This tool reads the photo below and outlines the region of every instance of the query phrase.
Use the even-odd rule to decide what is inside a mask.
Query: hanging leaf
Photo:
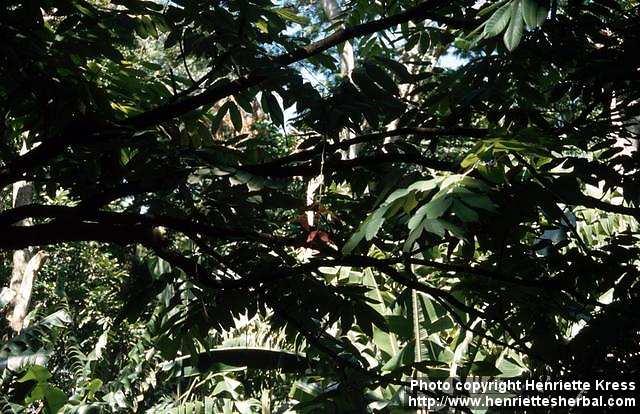
[[[363,94],[370,98],[379,99],[391,99],[392,97],[389,92],[385,90],[378,86],[365,70],[357,69],[352,72],[352,78],[354,82],[358,87]]]
[[[226,102],[219,108],[217,112],[214,116],[211,123],[211,128],[212,134],[216,134],[219,129],[222,120],[226,114],[231,104],[231,102]]]
[[[370,62],[365,62],[365,68],[366,72],[375,82],[381,86],[387,91],[393,94],[398,95],[399,91],[397,86],[393,80],[387,73],[387,72],[378,66]]]
[[[234,99],[237,104],[246,112],[250,114],[253,112],[253,108],[251,104],[251,100],[250,99],[251,95],[242,93],[234,95]]]
[[[278,101],[274,95],[270,93],[266,93],[266,99],[268,106],[268,111],[272,119],[275,124],[280,126],[284,126],[284,117],[283,112]]]
[[[425,209],[426,217],[431,219],[435,219],[441,217],[445,213],[452,203],[452,199],[449,197],[443,197],[441,198],[436,198],[431,201],[425,205]]]
[[[535,0],[522,0],[522,14],[524,21],[528,27],[534,28],[539,26],[543,23],[546,18],[548,13],[548,9],[541,4]]]
[[[374,238],[384,222],[384,218],[382,214],[380,214],[381,210],[377,210],[376,213],[369,217],[368,221],[365,227],[365,234],[366,240],[370,240]]]
[[[229,111],[232,122],[234,127],[237,132],[241,131],[243,124],[242,117],[238,108],[235,104],[230,102]]]
[[[343,247],[342,252],[342,253],[346,255],[350,254],[361,241],[365,236],[365,230],[366,229],[362,228],[353,234]]]
[[[399,77],[402,82],[408,81],[412,77],[405,65],[397,61],[390,59],[382,57],[377,57],[376,60],[385,66]]]
[[[479,216],[476,212],[468,207],[462,203],[456,201],[453,204],[452,209],[455,215],[465,222],[473,222],[478,220]]]
[[[273,11],[278,15],[284,19],[297,23],[301,25],[305,25],[309,24],[309,20],[305,17],[297,14],[289,8],[274,8]]]
[[[504,34],[503,38],[505,45],[509,51],[514,50],[518,45],[520,43],[524,27],[522,16],[522,4],[520,0],[515,0],[511,7],[510,21],[507,29]]]
[[[427,231],[440,237],[444,237],[445,233],[445,229],[440,220],[436,219],[430,220],[432,219],[429,219],[424,221],[424,227]]]
[[[514,3],[510,2],[497,9],[491,17],[489,17],[485,23],[483,33],[483,37],[490,37],[495,36],[501,33],[506,27],[509,21],[511,15],[511,11]]]

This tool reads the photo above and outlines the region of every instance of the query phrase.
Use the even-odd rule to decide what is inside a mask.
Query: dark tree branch
[[[119,134],[129,135],[135,130],[152,127],[160,123],[180,116],[206,105],[212,105],[219,100],[260,84],[270,78],[269,72],[276,68],[284,67],[318,54],[351,39],[384,30],[409,21],[420,21],[430,18],[437,21],[439,17],[437,11],[450,3],[443,0],[428,0],[412,8],[392,16],[354,26],[341,29],[318,41],[275,58],[268,63],[269,70],[257,69],[244,76],[224,84],[212,87],[198,94],[178,99],[127,119],[120,123],[124,130],[115,131]],[[40,165],[61,153],[66,146],[84,139],[94,139],[105,135],[105,126],[86,121],[75,123],[58,136],[43,141],[41,145],[22,156],[0,170],[0,188],[19,179],[26,170]],[[106,129],[113,129],[112,125]]]
[[[457,163],[425,157],[419,154],[408,154],[394,153],[388,154],[383,153],[374,155],[342,160],[333,158],[325,161],[323,167],[325,172],[330,171],[339,172],[361,167],[375,167],[385,163],[397,163],[412,164],[441,171],[446,171],[455,172],[459,171],[459,163]],[[236,168],[258,176],[281,177],[292,177],[296,176],[307,177],[312,177],[319,174],[321,167],[321,160],[318,159],[308,163],[296,165],[272,165],[271,163],[248,165],[237,167]]]
[[[110,242],[124,245],[134,243],[149,244],[153,239],[152,228],[146,225],[117,225],[109,224],[76,222],[72,224],[62,222],[58,223],[39,224],[31,226],[17,226],[5,227],[0,230],[0,250],[14,250],[32,246],[41,246],[67,242],[82,241],[89,241]]]
[[[164,215],[151,215],[104,211],[94,211],[78,207],[74,207],[31,204],[7,210],[0,213],[0,228],[4,227],[3,236],[10,238],[14,231],[21,228],[11,225],[27,218],[51,218],[60,220],[53,223],[42,224],[41,226],[64,225],[68,227],[80,226],[86,224],[96,224],[114,226],[143,226],[149,229],[162,226],[186,234],[201,234],[213,238],[229,240],[249,240],[281,245],[296,244],[298,239],[282,238],[271,234],[235,228],[216,227],[183,218]],[[31,240],[36,243],[31,245],[42,245],[49,244],[45,236],[42,243],[37,243],[38,239],[34,236]],[[131,238],[130,242],[137,242],[137,238]],[[85,237],[80,231],[79,237]],[[70,237],[74,233],[68,233]],[[88,239],[82,238],[78,241]]]
[[[334,144],[328,145],[321,143],[313,147],[272,161],[268,163],[262,164],[262,166],[282,166],[290,163],[309,160],[322,153],[329,154],[346,149],[353,145],[376,141],[391,137],[406,136],[410,135],[424,137],[451,136],[466,136],[478,138],[486,136],[488,130],[479,128],[467,128],[461,127],[459,128],[398,128],[393,130],[360,135],[350,139],[342,140]]]
[[[285,67],[323,52],[333,47],[352,39],[381,31],[409,21],[420,21],[430,18],[437,21],[439,17],[436,11],[450,3],[443,0],[428,0],[412,8],[392,16],[350,27],[343,28],[320,40],[270,60],[269,68]],[[143,128],[155,125],[160,121],[177,117],[205,105],[211,105],[223,98],[237,93],[248,88],[256,86],[269,78],[268,71],[258,69],[242,77],[225,84],[210,88],[199,94],[162,106],[129,119],[123,124],[137,128]]]

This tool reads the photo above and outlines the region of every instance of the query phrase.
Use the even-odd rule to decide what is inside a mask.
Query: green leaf
[[[425,214],[426,216],[427,205],[423,205],[417,210],[408,222],[408,228],[413,231],[413,230],[417,228],[419,224],[423,221]]]
[[[96,378],[92,380],[87,384],[87,390],[92,393],[94,393],[98,391],[102,386],[103,385],[103,381],[97,378]]]
[[[387,72],[378,66],[370,62],[366,62],[365,65],[366,74],[387,91],[393,94],[398,94],[399,90],[396,84],[392,78],[387,74]]]
[[[418,202],[415,196],[415,193],[411,192],[405,197],[405,201],[402,205],[404,212],[408,214],[418,205]]]
[[[468,155],[462,160],[460,164],[463,169],[466,169],[474,165],[478,162],[480,161],[480,160],[477,155],[473,153]]]
[[[384,98],[388,96],[390,97],[389,93],[385,91],[376,85],[373,79],[367,75],[365,71],[361,69],[357,69],[353,71],[351,76],[354,82],[358,87],[363,94],[370,98]]]
[[[501,33],[506,27],[509,21],[513,5],[511,2],[504,5],[494,12],[492,16],[487,19],[484,26],[483,35],[485,37],[492,37],[497,35]]]
[[[246,112],[250,114],[252,113],[253,109],[251,104],[251,100],[245,94],[239,93],[241,94],[234,95],[234,99],[237,104]]]
[[[302,402],[311,400],[322,392],[322,388],[315,384],[307,382],[300,381],[296,381],[292,386],[289,393],[289,397]]]
[[[392,333],[388,333],[374,326],[372,340],[374,344],[389,356],[395,356],[398,346],[397,341],[395,337]]]
[[[502,374],[502,373],[495,365],[494,361],[490,360],[484,360],[480,361],[475,361],[472,366],[471,371],[474,375],[481,376],[493,377]]]
[[[524,21],[528,27],[534,28],[540,26],[545,20],[547,16],[548,12],[547,8],[542,5],[536,0],[522,0],[522,14]]]
[[[346,255],[350,254],[361,241],[365,236],[365,229],[361,229],[354,233],[351,237],[343,246],[342,253]]]
[[[439,332],[453,328],[455,326],[449,315],[444,315],[434,321],[430,321],[425,324],[428,332],[430,334]]]
[[[337,69],[336,63],[334,59],[334,58],[327,54],[319,54],[309,58],[310,63],[318,64],[329,70],[334,71],[338,70]]]
[[[45,382],[41,383],[37,383],[36,385],[26,397],[24,401],[27,404],[31,404],[35,402],[44,400],[49,384]]]
[[[449,197],[440,197],[431,200],[426,206],[425,210],[427,218],[433,219],[441,217],[445,213],[452,203],[452,199]]]
[[[416,226],[413,230],[411,230],[403,246],[403,252],[409,252],[412,248],[415,242],[421,235],[423,231],[424,227],[423,222],[420,223],[420,224]]]
[[[263,20],[258,20],[255,24],[259,31],[266,34],[269,31],[268,28],[269,27],[267,22]]]
[[[238,108],[234,103],[231,103],[229,107],[229,111],[232,122],[236,131],[241,131],[243,124],[242,117]]]
[[[440,220],[436,219],[427,219],[429,220],[425,220],[424,224],[425,230],[433,234],[435,234],[441,237],[445,236],[445,229]]]
[[[393,357],[382,367],[382,371],[394,371],[400,368],[404,365],[409,364],[414,362],[415,345],[413,341],[404,347],[400,352]]]
[[[398,189],[389,195],[385,201],[385,204],[389,204],[398,199],[403,197],[407,195],[410,191],[409,189]]]
[[[162,275],[171,271],[171,265],[166,261],[159,257],[155,257],[148,260],[147,264],[150,271],[153,277],[157,279],[161,277]]]
[[[96,11],[94,7],[90,4],[91,3],[74,1],[72,3],[75,8],[83,14],[90,17],[96,17]]]
[[[374,214],[370,216],[365,227],[365,236],[366,240],[370,240],[374,238],[382,225],[384,223],[385,219],[383,214],[386,209],[378,209]]]
[[[452,209],[455,215],[465,222],[473,222],[478,220],[479,216],[476,212],[460,202],[456,201],[453,205]]]
[[[438,178],[428,180],[418,181],[414,183],[408,187],[408,190],[413,190],[421,192],[427,192],[432,190],[438,186],[438,185],[442,180]]]
[[[354,311],[358,324],[369,337],[373,337],[373,325],[385,333],[389,333],[389,327],[385,318],[371,306],[367,304],[362,304],[362,305],[354,303]]]
[[[48,315],[36,324],[31,326],[40,325],[50,327],[54,326],[58,328],[63,328],[71,323],[71,316],[63,309],[59,309],[61,310],[55,312],[50,315]]]
[[[489,211],[496,211],[496,206],[492,202],[489,197],[483,194],[474,195],[464,194],[459,197],[464,203],[470,206],[483,209]]]
[[[289,8],[275,8],[271,10],[277,14],[284,19],[297,23],[301,25],[305,25],[309,24],[309,19],[303,16],[297,14]]]
[[[503,36],[504,43],[508,50],[511,51],[515,49],[520,42],[523,32],[524,26],[522,16],[522,4],[520,0],[515,0],[511,8],[510,18],[510,22],[508,27]]]
[[[21,378],[16,381],[19,382],[26,382],[32,380],[38,382],[38,383],[45,382],[51,377],[51,375],[46,367],[38,365],[32,365],[27,371]]]
[[[233,398],[233,399],[237,399],[239,396],[238,390],[242,387],[242,383],[229,377],[224,377],[222,381],[218,382],[211,395],[214,396],[221,394],[227,394]]]
[[[215,115],[212,120],[211,124],[211,128],[212,134],[216,134],[219,129],[222,120],[226,114],[231,104],[231,102],[227,101],[229,102],[226,102],[220,107]]]
[[[464,230],[457,226],[451,223],[443,221],[440,222],[443,227],[450,232],[456,237],[462,240],[466,240],[466,237],[464,233]]]
[[[429,232],[443,236],[444,232],[441,225],[438,221],[434,220],[442,216],[452,204],[452,199],[449,197],[439,197],[433,199],[428,203],[419,208],[408,222],[408,228],[413,231],[418,228],[419,225],[424,225]],[[417,239],[418,233],[413,240]]]
[[[395,60],[390,59],[383,57],[377,57],[376,60],[393,72],[399,77],[402,82],[408,81],[412,77],[405,65]]]
[[[387,315],[386,318],[388,324],[391,332],[398,335],[401,339],[408,339],[412,337],[413,332],[413,328],[412,321],[406,317],[401,315]]]
[[[54,386],[49,385],[44,398],[45,398],[47,409],[47,413],[55,414],[67,403],[68,399],[64,392],[60,389]]]
[[[266,93],[266,101],[268,105],[268,111],[272,119],[275,124],[280,126],[284,126],[284,117],[283,112],[275,96],[270,93]]]

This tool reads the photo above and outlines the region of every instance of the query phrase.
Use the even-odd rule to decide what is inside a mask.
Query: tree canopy
[[[392,412],[403,408],[407,381],[416,377],[546,375],[585,378],[619,375],[637,379],[640,365],[639,273],[640,163],[638,139],[640,112],[640,10],[636,1],[591,0],[409,1],[172,0],[44,0],[37,2],[5,0],[0,10],[0,198],[0,274],[3,311],[15,315],[21,293],[9,284],[16,272],[16,251],[27,255],[36,279],[22,304],[30,314],[0,328],[0,412],[20,412],[34,406],[45,412]],[[339,62],[350,52],[354,67]]]

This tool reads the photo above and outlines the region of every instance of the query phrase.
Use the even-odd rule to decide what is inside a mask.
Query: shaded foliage
[[[506,0],[475,5],[476,1],[348,2],[340,26],[330,25],[311,3],[275,4],[268,0],[217,2],[196,0],[161,3],[137,0],[101,1],[55,0],[39,2],[6,2],[0,13],[0,110],[3,116],[0,174],[3,202],[0,218],[1,277],[8,279],[11,250],[46,245],[53,257],[39,277],[29,326],[17,337],[4,332],[0,410],[42,405],[47,412],[123,411],[176,412],[340,412],[391,411],[403,405],[404,387],[411,376],[540,375],[586,378],[614,375],[638,376],[638,316],[629,310],[638,302],[638,128],[640,85],[637,81],[640,20],[635,2]],[[12,208],[10,186],[21,179],[35,183],[36,203]],[[340,44],[351,40],[359,60],[351,76],[341,77],[336,66]],[[459,65],[444,67],[441,57],[457,57]],[[33,218],[33,226],[15,226],[23,218]],[[30,151],[18,156],[23,137]]]

